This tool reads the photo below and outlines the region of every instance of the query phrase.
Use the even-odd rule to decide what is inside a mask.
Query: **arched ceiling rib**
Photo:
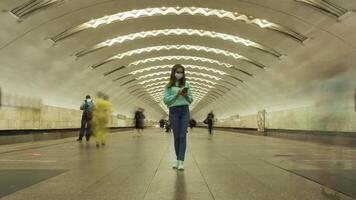
[[[138,80],[149,77],[162,75],[169,76],[171,72],[170,69],[165,69],[167,70],[156,70],[152,72],[151,70],[147,71],[145,72],[147,73],[138,73],[132,74],[131,72],[121,76],[113,79],[114,82],[118,81],[125,78],[134,78]],[[206,77],[217,80],[221,80],[221,78],[227,78],[227,77],[237,80],[241,82],[243,82],[239,77],[238,79],[235,75],[231,75],[226,73],[222,74],[216,73],[209,71],[203,71],[202,73],[202,70],[191,69],[187,72],[188,78],[191,74],[196,75]],[[171,69],[171,65],[167,65],[170,67]]]
[[[20,19],[26,18],[27,17],[35,13],[36,11],[44,9],[64,3],[64,0],[30,0],[18,6],[10,11],[10,13],[11,13]]]
[[[216,84],[215,81],[221,81],[225,84],[230,85],[234,87],[235,85],[230,82],[225,80],[220,80],[222,79],[223,78],[212,75],[207,74],[188,71],[187,73],[188,79],[192,79],[197,81],[201,83],[202,84]],[[124,84],[130,84],[136,81],[140,84],[153,83],[157,81],[161,81],[163,79],[168,79],[164,77],[168,77],[170,73],[170,71],[166,71],[164,72],[148,73],[148,74],[134,78],[123,83]],[[213,96],[218,95],[223,95],[226,93],[224,92],[221,93],[213,90],[207,90],[201,89],[201,87],[195,85],[195,83],[192,83],[193,92],[194,96],[195,94],[199,94],[199,98],[196,98],[196,100],[197,104],[205,95],[209,93],[209,95]],[[138,92],[139,93],[143,93],[147,92],[151,94],[156,101],[159,101],[161,95],[164,87],[164,85],[160,85],[160,88],[156,86],[152,86],[155,90],[152,91],[151,87],[147,87],[145,91],[140,88],[137,88],[132,91],[132,93]],[[206,77],[213,80],[206,80],[196,77],[190,75],[194,75]],[[232,76],[235,80],[242,82],[241,80],[237,78]],[[200,91],[195,89],[199,89],[203,92],[197,92]],[[163,78],[161,77],[164,73],[165,75]],[[145,80],[140,82],[141,79],[145,79]],[[124,77],[126,78],[129,76],[125,75]],[[156,76],[160,76],[157,79]]]
[[[348,10],[331,2],[327,0],[295,0],[296,2],[300,2],[313,7],[321,11],[331,15],[337,18],[338,18],[344,15],[348,12]]]
[[[230,57],[236,60],[242,60],[252,64],[258,67],[263,69],[267,67],[256,61],[254,61],[239,54],[224,50],[215,48],[205,47],[207,46],[189,45],[160,45],[162,46],[144,47],[146,48],[137,49],[122,53],[111,57],[103,61],[92,66],[92,68],[96,68],[103,65],[111,62],[115,60],[119,60],[124,58],[127,57],[139,54],[152,52],[154,51],[175,50],[200,51],[203,51],[208,53],[212,53],[225,56]]]
[[[156,65],[158,66],[153,66],[142,68],[144,69],[136,70],[129,73],[133,75],[140,73],[142,73],[146,71],[157,70],[167,69],[171,69],[172,66],[170,65]],[[185,68],[192,69],[196,69],[203,70],[209,72],[217,73],[218,74],[223,75],[227,74],[227,73],[223,71],[210,68],[202,66],[196,65],[184,65]]]
[[[244,22],[248,24],[252,24],[256,25],[261,28],[272,30],[283,34],[297,40],[301,42],[308,38],[294,31],[290,28],[285,27],[269,21],[265,19],[261,19],[236,12],[215,9],[194,7],[162,7],[160,8],[151,8],[135,10],[117,13],[112,15],[101,17],[103,18],[94,19],[84,23],[68,29],[57,35],[51,38],[53,41],[57,42],[63,39],[79,32],[83,31],[87,29],[96,28],[102,25],[109,24],[120,21],[137,18],[154,16],[175,15],[194,15],[210,17],[217,17],[223,19],[227,19],[235,21],[240,21]]]
[[[144,38],[161,36],[180,35],[195,36],[206,37],[224,40],[232,42],[236,44],[241,44],[247,47],[254,48],[277,57],[280,57],[282,54],[271,48],[250,40],[248,39],[242,38],[238,36],[221,33],[213,31],[202,30],[192,29],[184,29],[178,28],[176,29],[167,29],[146,31],[120,36],[113,39],[108,39],[93,46],[83,50],[75,54],[75,56],[80,57],[85,55],[107,47],[112,47],[110,46],[121,44],[125,42]]]
[[[135,69],[129,68],[129,69],[133,69],[128,72],[122,72],[125,74],[129,74],[134,75],[150,71],[160,71],[165,69],[169,69],[169,71],[172,67],[172,64],[168,65],[148,65],[140,66],[139,69]],[[223,75],[227,75],[231,76],[232,73],[229,72],[225,69],[218,69],[211,67],[199,65],[198,64],[194,65],[188,64],[184,64],[184,67],[189,69],[190,70],[196,70],[203,71],[207,73],[218,74]],[[241,71],[241,73],[250,77],[253,77],[254,75],[246,70],[241,69],[234,66],[232,66],[231,69],[240,73]],[[104,73],[104,76],[112,75],[120,70],[127,69],[123,66],[114,69]]]

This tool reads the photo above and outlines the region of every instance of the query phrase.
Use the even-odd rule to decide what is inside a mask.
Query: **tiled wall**
[[[39,129],[52,129],[75,128],[79,128],[81,119],[82,111],[78,110],[70,109],[48,106],[43,106],[39,109],[24,108],[18,107],[4,107],[4,106],[0,108],[0,130]],[[121,127],[132,126],[132,119],[118,119],[114,116],[112,116],[110,122],[110,127]]]
[[[281,129],[302,130],[325,131],[352,132],[356,132],[356,113],[354,107],[343,107],[341,106],[336,108],[310,107],[306,107],[287,110],[271,112],[267,111],[265,124],[266,128],[273,129]],[[257,112],[256,115],[241,116],[239,120],[230,118],[231,119],[223,119],[216,122],[215,126],[228,127],[253,128],[257,128]]]

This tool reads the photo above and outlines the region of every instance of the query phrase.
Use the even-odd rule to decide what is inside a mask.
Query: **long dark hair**
[[[168,88],[170,88],[175,84],[176,80],[175,74],[177,69],[180,68],[184,69],[183,70],[183,76],[179,81],[179,87],[184,87],[185,85],[186,80],[185,75],[185,68],[180,64],[176,64],[172,67],[169,83],[167,85]]]

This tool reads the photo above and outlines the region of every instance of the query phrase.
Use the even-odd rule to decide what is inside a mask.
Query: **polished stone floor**
[[[206,129],[196,129],[189,133],[189,141],[184,172],[179,172],[171,168],[172,155],[171,148],[171,134],[165,134],[158,129],[147,129],[142,137],[133,137],[133,131],[114,133],[110,134],[106,147],[96,148],[94,144],[77,143],[74,138],[0,146],[0,200],[55,200],[59,199],[68,200],[95,200],[105,199],[116,200],[183,200],[187,199],[194,200],[258,200],[312,200],[351,199],[356,198],[356,148],[326,145],[268,137],[219,131],[209,141]]]

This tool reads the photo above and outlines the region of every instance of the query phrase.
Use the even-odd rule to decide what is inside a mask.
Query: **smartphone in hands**
[[[181,93],[183,94],[187,94],[188,93],[188,89],[189,88],[185,87],[181,89]]]

